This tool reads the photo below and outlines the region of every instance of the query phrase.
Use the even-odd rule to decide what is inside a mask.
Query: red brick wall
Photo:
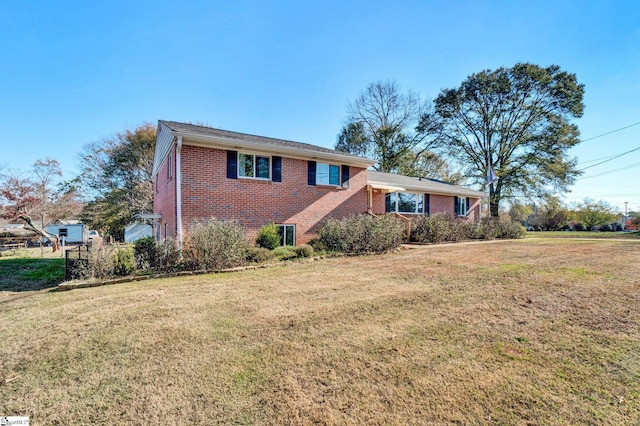
[[[288,158],[282,158],[282,182],[276,182],[251,179],[227,179],[226,174],[226,151],[222,150],[184,145],[182,149],[181,157],[182,185],[182,216],[183,234],[188,233],[189,225],[196,219],[206,220],[212,217],[219,219],[236,219],[247,228],[248,232],[252,237],[265,223],[296,224],[296,244],[304,243],[315,237],[318,225],[327,217],[341,217],[355,213],[363,213],[367,211],[366,169],[350,167],[349,189],[345,189],[325,186],[307,186],[307,161]],[[162,201],[158,201],[156,211],[161,210]],[[171,205],[164,210],[171,211]],[[162,169],[157,176],[162,176]]]
[[[170,154],[172,159],[172,169],[171,178],[168,178],[168,156],[161,166],[154,180],[154,213],[159,213],[163,216],[160,221],[160,238],[163,239],[169,236],[175,239],[177,231],[176,216],[176,200],[175,145],[171,148]],[[156,231],[154,228],[154,236]]]
[[[480,214],[481,208],[481,199],[479,198],[470,198],[469,207],[469,212],[468,216],[470,220],[477,221],[481,218]]]
[[[453,196],[440,195],[434,194],[430,194],[429,201],[429,214],[431,215],[442,212],[447,213],[454,214],[455,210],[455,197]]]
[[[379,189],[372,189],[372,212],[375,214],[385,214],[385,194]]]

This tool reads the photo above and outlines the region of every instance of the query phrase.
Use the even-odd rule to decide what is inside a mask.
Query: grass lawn
[[[526,238],[586,238],[611,239],[640,239],[640,233],[636,232],[609,232],[577,231],[530,231],[526,233]]]
[[[432,246],[380,256],[332,259],[236,273],[161,279],[63,292],[38,292],[31,296],[0,301],[0,415],[29,415],[32,424],[534,424],[573,424],[637,425],[640,420],[640,245],[639,241],[542,239],[487,244]]]
[[[12,296],[17,292],[21,293],[53,288],[65,279],[64,258],[60,252],[53,253],[49,247],[41,251],[39,247],[0,253],[0,302]]]

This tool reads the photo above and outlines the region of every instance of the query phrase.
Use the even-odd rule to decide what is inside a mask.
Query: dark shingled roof
[[[330,154],[337,154],[351,157],[362,160],[363,157],[354,156],[347,153],[310,144],[248,134],[218,129],[204,126],[161,120],[158,123],[162,123],[174,132],[182,133],[209,138],[221,138],[242,141],[269,146],[278,147],[283,147],[307,151]]]
[[[464,186],[451,184],[436,180],[425,178],[411,177],[402,175],[387,173],[372,171],[368,171],[368,181],[370,185],[376,183],[405,188],[408,190],[438,193],[443,194],[451,194],[475,197],[482,197],[484,193]]]

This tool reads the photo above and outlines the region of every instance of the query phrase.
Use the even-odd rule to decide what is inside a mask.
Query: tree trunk
[[[58,235],[50,233],[43,228],[34,225],[31,218],[25,215],[20,215],[19,218],[24,221],[26,225],[25,228],[30,230],[34,232],[42,237],[46,238],[51,241],[52,245],[52,251],[55,252],[60,249],[60,241]]]
[[[500,197],[493,183],[489,187],[489,199],[490,215],[495,218],[499,217],[499,201]]]

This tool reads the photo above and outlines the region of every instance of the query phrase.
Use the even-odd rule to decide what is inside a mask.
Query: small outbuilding
[[[87,244],[89,232],[87,225],[77,220],[65,220],[50,224],[45,227],[46,231],[59,236],[61,242],[64,238],[64,242],[70,244]]]
[[[133,222],[125,227],[124,237],[125,243],[132,243],[141,238],[154,236],[151,225],[146,224],[138,222]]]

